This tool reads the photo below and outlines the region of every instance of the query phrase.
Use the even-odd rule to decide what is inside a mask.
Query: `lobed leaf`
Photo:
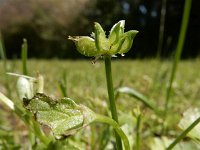
[[[92,122],[95,118],[95,113],[90,110],[90,109],[86,107],[81,105],[77,105],[72,99],[68,98],[64,98],[56,100],[49,97],[44,94],[38,93],[31,99],[24,99],[24,103],[25,107],[33,113],[35,117],[36,121],[37,121],[42,125],[46,126],[51,129],[54,134],[57,138],[62,138],[60,137],[71,135],[75,133],[76,131]]]

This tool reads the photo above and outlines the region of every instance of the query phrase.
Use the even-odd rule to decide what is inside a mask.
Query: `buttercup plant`
[[[124,25],[125,21],[121,21],[115,24],[111,30],[108,39],[105,34],[105,33],[99,23],[95,23],[95,33],[92,34],[94,38],[86,37],[68,37],[74,41],[75,41],[78,51],[82,54],[86,56],[100,57],[101,56],[105,58],[105,63],[107,83],[108,93],[110,102],[110,106],[112,117],[112,119],[108,117],[97,114],[85,106],[76,104],[72,99],[66,97],[59,99],[53,99],[43,93],[44,84],[43,77],[39,75],[38,77],[34,78],[26,75],[28,71],[25,71],[26,67],[26,61],[23,61],[23,69],[24,75],[21,75],[13,73],[8,73],[9,75],[13,75],[18,77],[17,88],[19,99],[23,100],[23,104],[24,108],[20,104],[19,106],[7,97],[4,94],[0,93],[0,99],[22,119],[30,129],[30,134],[33,132],[47,148],[51,142],[55,142],[55,139],[59,139],[73,134],[80,129],[94,122],[99,122],[108,124],[113,127],[116,137],[116,144],[118,150],[123,150],[121,140],[123,141],[123,145],[125,150],[130,150],[130,147],[128,139],[119,125],[118,122],[117,112],[114,99],[114,94],[111,71],[111,56],[118,54],[122,54],[122,55],[130,50],[133,40],[133,39],[137,33],[137,31],[132,30],[124,33]],[[47,134],[42,131],[40,125],[47,126],[50,130],[50,134]],[[24,54],[22,60],[25,60],[27,56],[22,52]],[[23,47],[24,49],[28,47]],[[31,118],[34,116],[34,119]],[[34,145],[34,142],[31,143]]]
[[[106,36],[105,32],[99,23],[94,23],[94,32],[91,37],[87,36],[77,36],[73,37],[69,36],[70,40],[74,41],[77,49],[82,55],[90,57],[97,57],[97,58],[101,56],[104,58],[105,62],[105,68],[107,84],[107,87],[109,99],[109,103],[111,114],[113,119],[118,123],[118,119],[117,110],[115,102],[114,91],[113,86],[112,75],[111,62],[111,58],[112,56],[117,54],[121,54],[122,56],[129,51],[132,45],[133,41],[133,40],[138,32],[139,31],[133,30],[131,30],[127,32],[124,32],[125,21],[121,20],[112,27],[109,34],[108,39]],[[119,150],[123,149],[122,148],[121,140],[119,136],[115,131],[115,135],[117,148]]]

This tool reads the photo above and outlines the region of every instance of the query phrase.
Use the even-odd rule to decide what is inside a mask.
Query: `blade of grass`
[[[163,44],[164,34],[165,20],[166,10],[166,6],[167,0],[162,0],[162,4],[161,13],[160,22],[159,37],[158,45],[157,52],[157,58],[160,59],[161,55],[162,48]]]
[[[28,75],[27,66],[27,56],[28,46],[27,41],[24,37],[23,42],[21,49],[21,54],[22,64],[23,68],[22,66],[23,70],[23,74],[25,75]]]
[[[174,82],[175,75],[178,65],[181,55],[184,43],[186,32],[189,20],[190,12],[192,1],[193,0],[185,0],[183,15],[181,27],[177,46],[175,53],[175,56],[170,77],[168,89],[167,87],[167,90],[165,104],[164,116],[163,116],[165,120],[167,118],[167,114],[168,110],[169,100],[171,95],[173,80]]]
[[[66,76],[66,71],[64,71],[62,75],[62,79],[58,82],[59,86],[60,89],[62,94],[64,97],[68,97],[67,90],[67,82],[66,78],[67,74]]]
[[[133,110],[133,115],[135,116],[136,120],[136,131],[135,144],[136,142],[135,146],[133,144],[133,150],[134,148],[135,147],[136,147],[136,150],[140,150],[141,148],[141,124],[142,116],[139,106]]]
[[[126,94],[130,95],[130,96],[135,98],[141,102],[146,106],[158,114],[162,113],[157,109],[157,108],[155,104],[154,105],[153,100],[151,100],[146,97],[137,91],[131,88],[127,87],[122,87],[120,88],[119,89],[118,87],[117,92]]]
[[[1,36],[1,32],[0,34],[0,56],[3,62],[3,68],[5,73],[9,71],[8,64],[7,63],[7,59],[5,49],[3,43],[2,37]],[[11,97],[11,88],[10,87],[9,80],[8,76],[5,75],[5,79],[6,83],[5,81],[5,86],[8,92],[8,96]]]
[[[0,35],[0,56],[4,63],[4,69],[6,65],[6,54],[5,53],[3,44],[1,34]]]
[[[140,144],[141,146],[140,142],[141,143],[140,137],[141,139],[140,133],[140,129],[141,119],[141,115],[137,117],[137,121],[136,130],[136,150],[140,150]]]
[[[104,128],[101,134],[98,139],[99,142],[100,140],[99,145],[99,149],[105,149],[105,148],[107,145],[110,139],[109,139],[111,135],[110,130],[110,128],[108,124],[105,128],[105,130]]]

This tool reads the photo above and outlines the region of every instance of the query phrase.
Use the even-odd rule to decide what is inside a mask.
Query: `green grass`
[[[97,61],[94,65],[88,60],[77,61],[43,60],[29,60],[27,63],[30,76],[35,76],[38,72],[44,75],[45,85],[44,92],[51,96],[62,97],[62,93],[59,88],[59,82],[63,77],[63,71],[66,71],[67,91],[68,96],[73,99],[78,103],[84,104],[89,107],[94,111],[98,113],[105,114],[108,112],[107,105],[107,95],[106,82],[104,70],[104,65],[103,61]],[[171,63],[170,61],[164,61],[159,64],[160,68],[158,68],[158,62],[154,60],[118,60],[113,62],[112,66],[114,87],[120,86],[118,85],[131,87],[142,93],[147,97],[154,100],[160,109],[164,109],[166,90],[170,75]],[[176,77],[172,86],[172,94],[170,100],[168,116],[169,116],[168,131],[166,135],[171,138],[177,136],[180,132],[177,125],[181,117],[181,113],[185,111],[188,108],[193,106],[196,107],[200,106],[200,73],[199,69],[200,63],[200,59],[190,60],[181,61],[177,70]],[[148,140],[156,135],[160,135],[162,127],[162,119],[155,116],[154,112],[143,105],[138,101],[124,94],[118,97],[116,104],[119,111],[119,122],[123,123],[123,115],[128,114],[139,105],[141,108],[142,114],[141,137],[147,142],[142,142],[141,146],[144,150],[148,144]],[[0,103],[0,114],[2,114],[0,118],[0,126],[5,126],[14,133],[16,137],[21,137],[21,141],[26,141],[26,129],[22,122],[4,106]],[[3,73],[3,62],[0,62],[0,91],[8,95],[10,93],[6,93],[5,84]],[[21,61],[15,61],[7,61],[13,67],[13,72],[21,74]],[[10,77],[10,85],[13,99],[16,95],[16,90],[15,86],[16,82],[16,77]],[[24,136],[20,135],[19,128],[23,128],[24,132]],[[95,134],[93,140],[99,137]],[[132,128],[134,129],[136,125],[133,120],[134,125]],[[131,119],[127,121],[131,124]],[[5,119],[10,116],[9,120]]]

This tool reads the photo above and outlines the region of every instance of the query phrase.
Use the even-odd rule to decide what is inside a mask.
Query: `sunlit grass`
[[[36,76],[37,73],[44,75],[45,85],[44,92],[54,97],[62,97],[62,93],[59,87],[59,82],[63,77],[63,72],[66,71],[67,92],[68,96],[73,99],[78,103],[84,104],[96,112],[103,114],[107,114],[107,94],[106,83],[104,75],[104,65],[103,61],[97,61],[93,66],[89,60],[74,61],[76,60],[58,60],[29,60],[27,64],[30,76]],[[165,95],[168,81],[170,76],[171,62],[166,60],[160,63],[161,68],[157,68],[158,64],[157,60],[115,60],[113,63],[113,79],[114,87],[123,86],[127,86],[135,89],[143,94],[150,99],[155,100],[155,104],[161,109],[164,109]],[[199,69],[200,63],[200,59],[188,60],[181,61],[176,75],[175,81],[172,87],[172,93],[171,102],[169,106],[169,127],[170,131],[166,135],[175,138],[180,131],[177,126],[183,112],[188,108],[193,106],[196,107],[200,106],[200,73]],[[141,128],[141,139],[149,139],[155,135],[159,135],[161,130],[162,120],[156,117],[153,111],[144,106],[144,105],[135,99],[123,94],[117,98],[117,106],[119,110],[119,116],[124,115],[122,112],[126,113],[131,111],[138,105],[140,106],[143,118],[143,124]],[[0,91],[8,95],[9,95],[5,88],[6,81],[3,75],[3,61],[0,64]],[[12,72],[21,73],[22,68],[21,61],[18,60],[8,61],[8,64],[12,67]],[[12,100],[16,94],[16,78],[10,78],[10,85],[12,93]],[[4,121],[11,114],[4,111],[9,111],[1,105],[2,109],[0,111],[2,115],[0,119],[0,123]],[[17,119],[17,124],[14,129],[14,134],[19,134],[18,130],[21,126],[22,123]],[[6,122],[6,127],[13,126],[11,122],[10,123]],[[145,147],[143,144],[141,147]]]

